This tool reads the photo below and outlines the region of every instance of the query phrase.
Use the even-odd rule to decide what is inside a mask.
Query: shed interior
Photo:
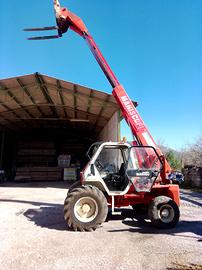
[[[30,75],[0,80],[0,159],[1,179],[20,181],[24,180],[35,181],[65,180],[71,180],[75,180],[79,170],[82,169],[86,162],[85,154],[89,146],[94,142],[98,140],[110,140],[115,141],[119,140],[119,127],[120,115],[119,108],[113,96],[106,93],[36,73]]]

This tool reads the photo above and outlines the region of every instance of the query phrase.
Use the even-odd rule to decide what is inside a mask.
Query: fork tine
[[[58,27],[56,26],[52,26],[48,27],[36,28],[27,28],[23,30],[25,31],[43,31],[54,30],[58,30]]]
[[[29,40],[44,40],[53,39],[60,38],[60,36],[58,35],[51,35],[53,36],[48,36],[34,37],[26,38]]]

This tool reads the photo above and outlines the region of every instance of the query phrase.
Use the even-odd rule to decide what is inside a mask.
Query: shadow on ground
[[[168,267],[167,270],[202,270],[202,264],[189,264],[183,265],[185,264],[180,264],[174,263],[172,267]]]
[[[201,193],[191,192],[191,193],[188,191],[181,190],[180,193],[180,199],[195,205],[201,207],[202,207],[202,195]]]
[[[146,215],[134,214],[134,210],[128,208],[126,209],[121,209],[121,215],[113,215],[109,212],[106,222],[116,220],[120,220],[126,227],[122,229],[118,229],[108,230],[108,232],[124,232],[124,231],[141,233],[144,234],[167,234],[180,237],[191,238],[195,239],[198,241],[202,242],[202,221],[191,221],[181,220],[175,228],[167,230],[162,230],[152,227],[151,222],[147,219]],[[59,230],[67,230],[68,228],[63,216],[63,205],[59,204],[38,202],[32,201],[17,200],[7,199],[0,199],[0,202],[8,202],[15,203],[30,204],[39,208],[31,208],[25,211],[16,214],[16,215],[23,214],[29,221],[34,222],[35,225],[45,228]],[[194,233],[195,236],[187,234],[185,233]],[[181,232],[184,235],[180,235]]]
[[[64,206],[57,204],[53,206],[43,206],[38,209],[29,209],[23,213],[26,218],[30,221],[34,222],[35,224],[36,225],[41,227],[44,228],[59,230],[66,230],[68,229],[63,216],[63,207]]]
[[[121,229],[115,230],[117,229],[111,230],[108,231],[111,232],[120,232],[124,231],[135,232],[145,234],[167,234],[180,237],[191,238],[195,239],[200,242],[202,242],[202,221],[189,221],[183,220],[179,221],[179,222],[175,228],[169,229],[159,229],[152,227],[151,223],[146,215],[134,214],[133,210],[128,209],[124,209],[121,216],[112,216],[110,213],[108,216],[108,220],[115,220],[113,219],[119,220],[117,219],[122,220],[122,223],[127,226],[127,228]],[[196,235],[194,236],[190,235],[187,233],[193,233]],[[180,233],[184,233],[181,236]]]
[[[14,188],[12,187],[19,188],[53,188],[68,189],[74,182],[56,181],[49,182],[51,181],[46,182],[42,181],[44,182],[36,181],[38,182],[13,182],[7,181],[9,182],[0,182],[0,187],[9,187]]]
[[[108,230],[108,232],[122,232],[127,231],[132,232],[136,232],[144,234],[168,234],[174,236],[196,239],[198,241],[202,241],[202,221],[187,221],[181,220],[175,228],[166,230],[162,230],[152,227],[151,222],[145,219],[145,215],[136,215],[134,218],[134,214],[133,210],[127,209],[123,209],[121,216],[114,216],[109,212],[106,222],[116,220],[120,220],[127,227],[125,228],[116,230],[116,229],[112,230]],[[43,206],[38,209],[28,209],[24,214],[29,220],[33,222],[38,226],[45,227],[50,229],[61,230],[66,230],[68,229],[63,217],[63,205],[52,205],[48,207]],[[190,235],[187,233],[193,233],[196,235]],[[181,232],[184,235],[180,235]]]
[[[60,230],[67,230],[67,226],[63,217],[63,205],[60,204],[48,203],[33,201],[22,200],[8,199],[0,199],[0,202],[16,203],[25,204],[29,204],[39,208],[30,208],[25,211],[23,209],[15,214],[18,216],[22,214],[30,221],[34,222],[35,225],[51,229]]]

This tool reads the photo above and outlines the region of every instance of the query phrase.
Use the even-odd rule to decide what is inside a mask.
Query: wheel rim
[[[167,223],[169,223],[173,221],[175,214],[174,210],[170,205],[166,204],[166,205],[161,206],[159,210],[158,211],[158,215],[162,222]]]
[[[81,197],[76,203],[74,207],[74,214],[77,219],[82,222],[86,222],[84,223],[90,222],[97,216],[98,212],[98,205],[96,201],[93,198],[89,197]]]

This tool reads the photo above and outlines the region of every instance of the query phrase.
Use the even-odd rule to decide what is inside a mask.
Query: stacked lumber
[[[57,168],[57,156],[54,142],[44,141],[18,141],[17,161],[15,181],[54,181],[61,180],[61,176],[62,172],[61,168]]]
[[[22,167],[40,166],[43,167],[43,166],[47,167],[56,166],[57,164],[57,158],[56,151],[54,143],[50,142],[36,141],[23,141],[18,143],[17,164],[17,166]]]
[[[29,180],[30,181],[57,181],[62,179],[62,169],[58,167],[18,167],[16,171],[15,181]]]
[[[88,146],[84,143],[72,140],[65,140],[59,145],[58,152],[65,155],[68,154],[72,155],[71,156],[71,164],[74,163],[72,164],[76,163],[77,160],[82,161],[84,159]]]

